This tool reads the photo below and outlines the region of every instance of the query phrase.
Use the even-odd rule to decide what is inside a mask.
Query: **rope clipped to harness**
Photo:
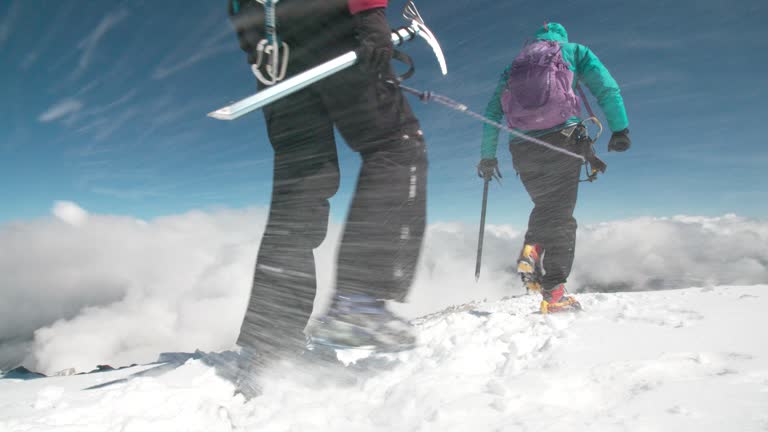
[[[586,158],[580,154],[561,148],[518,131],[500,123],[491,120],[477,113],[470,110],[467,106],[442,95],[428,91],[421,91],[404,85],[398,81],[390,81],[391,84],[398,86],[404,91],[417,97],[423,102],[426,103],[433,101],[459,112],[463,113],[475,119],[500,129],[504,130],[517,137],[527,141],[547,148],[554,151],[573,157],[586,163]]]
[[[570,151],[518,131],[500,123],[491,120],[482,115],[472,111],[465,105],[442,95],[427,91],[421,91],[403,84],[401,79],[387,81],[391,84],[400,87],[404,92],[414,95],[421,101],[425,103],[433,101],[454,110],[465,114],[475,119],[505,131],[521,139],[580,160],[584,163],[586,174],[586,179],[581,179],[580,182],[592,182],[596,180],[599,173],[604,173],[607,168],[607,164],[596,156],[593,145],[600,137],[604,129],[601,122],[592,112],[591,108],[587,108],[592,116],[578,124],[577,130],[580,135],[576,137],[577,152]],[[594,137],[589,137],[585,123],[592,122],[599,129]]]
[[[590,137],[588,133],[586,134],[585,141],[582,145],[581,153],[585,156],[584,168],[585,166],[586,179],[580,180],[580,182],[592,182],[596,180],[598,173],[604,173],[607,168],[607,164],[596,156],[593,145],[597,141],[604,131],[604,127],[593,111],[590,105],[587,97],[580,84],[576,83],[576,87],[580,97],[590,117],[581,122],[580,125],[584,125],[584,129],[587,129],[585,125],[587,122],[591,122],[597,126],[598,130],[594,137]]]
[[[408,70],[396,78],[398,83],[408,79],[414,75],[415,71],[415,66],[413,61],[411,57],[405,53],[399,50],[394,49],[392,59],[398,61],[408,66]]]
[[[581,182],[595,182],[599,173],[604,173],[608,165],[597,156],[593,146],[595,142],[599,139],[604,129],[601,123],[597,117],[592,116],[579,123],[577,130],[576,143],[579,153],[584,156],[584,165],[586,178],[578,180]],[[590,137],[586,123],[591,122],[597,126],[598,130],[594,137]]]

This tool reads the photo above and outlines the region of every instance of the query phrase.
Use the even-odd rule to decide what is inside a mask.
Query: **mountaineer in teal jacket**
[[[525,243],[518,259],[518,270],[527,288],[542,292],[542,312],[552,312],[578,307],[578,302],[566,293],[564,284],[570,272],[574,256],[577,223],[573,216],[576,203],[582,161],[514,136],[510,141],[513,164],[534,204],[525,238]],[[589,136],[579,114],[566,118],[575,108],[577,114],[581,109],[574,91],[578,83],[583,83],[596,98],[612,132],[608,151],[624,152],[630,147],[628,120],[618,84],[598,58],[588,47],[568,41],[566,29],[558,23],[547,23],[536,32],[534,42],[515,61],[516,69],[511,65],[506,68],[486,109],[485,116],[498,123],[505,114],[505,92],[514,85],[515,91],[537,81],[529,79],[532,74],[540,73],[542,64],[549,68],[549,63],[538,58],[531,60],[530,53],[537,51],[533,44],[539,44],[539,52],[559,52],[566,67],[572,72],[554,75],[562,83],[572,79],[571,88],[564,91],[542,93],[536,89],[524,88],[519,99],[529,98],[509,110],[523,111],[529,106],[536,108],[558,95],[566,102],[561,109],[554,106],[554,110],[564,114],[562,123],[542,129],[530,128],[521,132],[558,147],[578,153]],[[483,131],[479,175],[488,181],[499,169],[496,157],[499,129],[486,124]],[[507,119],[510,126],[516,127],[507,110]],[[533,104],[537,94],[546,94]],[[550,79],[542,82],[555,88]],[[541,41],[554,41],[558,45],[545,43]],[[528,59],[518,64],[520,58]]]

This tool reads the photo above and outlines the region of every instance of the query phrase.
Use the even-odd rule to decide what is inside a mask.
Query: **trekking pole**
[[[477,253],[475,275],[476,283],[479,279],[482,259],[482,254],[484,235],[485,222],[486,218],[487,201],[489,188],[489,184],[492,178],[488,178],[484,180],[484,185],[482,202],[478,244]]]

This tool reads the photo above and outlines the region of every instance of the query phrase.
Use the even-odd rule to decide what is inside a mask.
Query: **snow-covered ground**
[[[164,431],[489,431],[768,431],[768,349],[763,335],[768,307],[768,285],[750,286],[724,286],[667,291],[578,295],[587,312],[544,316],[530,313],[537,308],[537,297],[527,296],[460,306],[416,320],[422,345],[414,351],[399,354],[401,362],[393,369],[353,381],[337,370],[319,369],[314,371],[274,370],[268,373],[263,395],[248,402],[232,394],[232,386],[199,361],[191,361],[164,376],[142,378],[96,390],[82,391],[86,387],[125,376],[139,368],[97,374],[47,378],[30,381],[0,380],[0,431]]]

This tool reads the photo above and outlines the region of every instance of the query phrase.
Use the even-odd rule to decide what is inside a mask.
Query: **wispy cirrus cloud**
[[[99,43],[106,34],[129,15],[126,10],[122,10],[107,14],[90,34],[79,43],[77,48],[81,53],[76,69],[72,73],[71,78],[76,79],[87,69],[91,62],[96,49]]]
[[[25,71],[27,70],[39,59],[40,55],[38,52],[29,52],[24,58],[21,64],[20,65],[21,70]]]
[[[202,31],[191,43],[185,44],[181,44],[184,48],[173,53],[164,59],[154,70],[151,77],[156,80],[161,80],[166,78],[209,58],[224,52],[233,51],[237,49],[237,44],[232,40],[233,33],[230,27],[222,25],[218,20],[215,23],[202,26]],[[208,34],[214,34],[210,38]]]
[[[128,104],[137,94],[136,90],[131,90],[118,98],[103,105],[98,105],[89,104],[87,109],[85,103],[78,98],[67,98],[56,103],[38,117],[39,121],[45,123],[60,120],[63,125],[70,128],[76,128],[75,131],[79,133],[91,132],[96,141],[103,140],[110,136],[127,122],[137,115],[138,110],[130,107],[115,113],[116,109]]]
[[[88,116],[95,116],[103,114],[116,108],[124,105],[134,99],[137,94],[137,90],[133,89],[116,99],[106,104],[101,106],[97,106],[89,109],[85,111],[83,111],[83,115]]]
[[[51,106],[38,117],[38,121],[42,123],[47,123],[69,116],[73,115],[81,111],[84,106],[83,102],[76,99],[64,99]]]
[[[0,21],[0,48],[2,48],[4,44],[9,38],[13,30],[13,26],[19,14],[21,6],[21,2],[18,0],[14,0],[10,5],[8,12]]]
[[[622,92],[627,91],[639,91],[661,86],[667,86],[684,82],[691,76],[680,71],[670,70],[662,70],[660,71],[655,71],[651,74],[645,73],[636,73],[626,74],[619,83]]]
[[[96,187],[90,190],[99,195],[109,196],[121,199],[136,200],[151,197],[161,197],[159,196],[169,195],[156,190],[133,188],[129,189],[123,189],[104,187]]]
[[[103,141],[110,137],[121,128],[136,117],[139,113],[139,110],[135,108],[128,108],[123,111],[110,116],[101,116],[79,128],[76,132],[83,133],[90,133],[95,142]],[[94,146],[88,146],[92,150]]]

